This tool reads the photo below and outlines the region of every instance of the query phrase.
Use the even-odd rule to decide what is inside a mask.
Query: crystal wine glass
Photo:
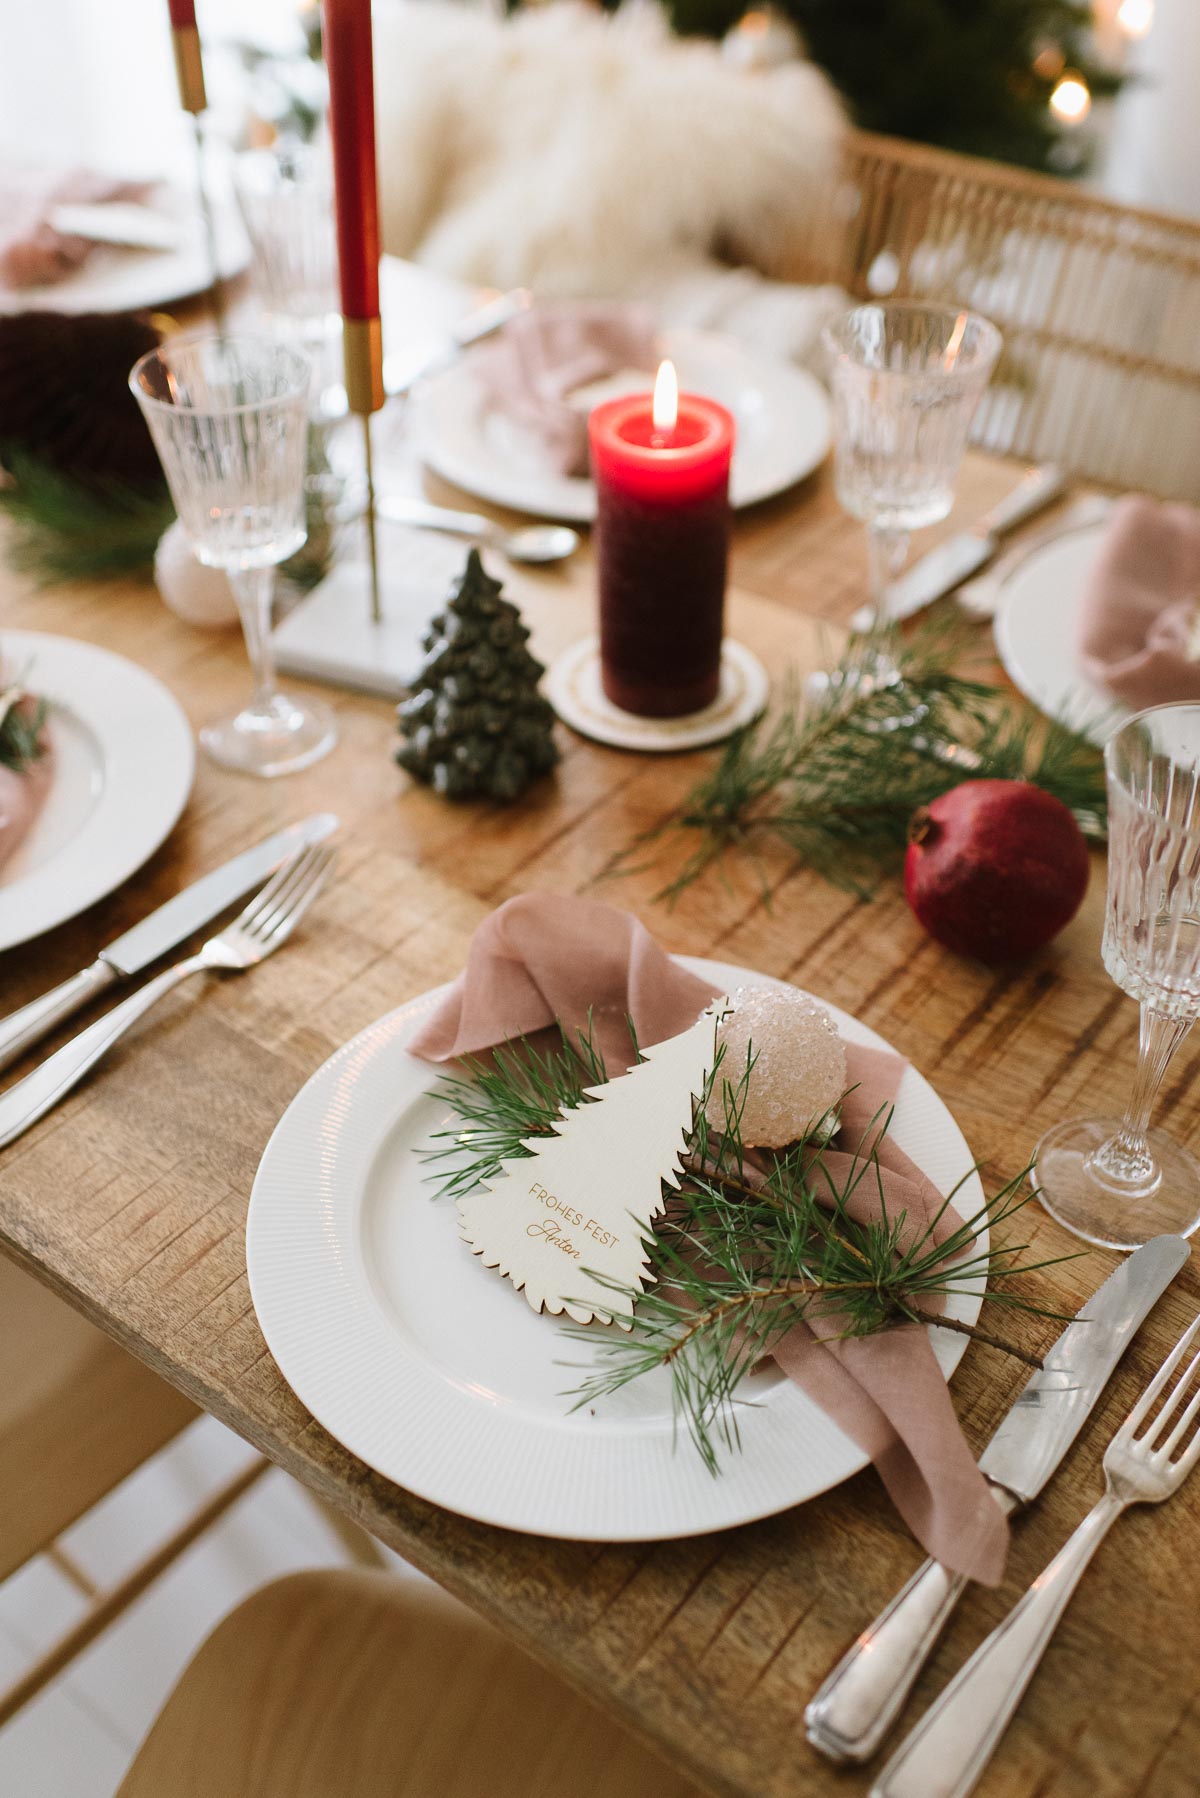
[[[179,517],[200,562],[226,569],[238,604],[254,677],[254,696],[244,709],[201,730],[200,741],[221,765],[261,776],[276,776],[307,766],[326,753],[337,739],[330,708],[317,701],[294,699],[276,689],[270,631],[276,565],[293,555],[306,538],[304,499],[310,366],[296,350],[264,338],[227,335],[173,339],[138,360],[129,382],[150,427]]]
[[[234,183],[239,206],[251,243],[255,284],[265,310],[284,336],[289,336],[320,362],[339,327],[331,162],[326,145],[284,142],[270,148],[245,151],[234,160]]]
[[[1057,1125],[1038,1144],[1031,1178],[1047,1211],[1076,1234],[1097,1245],[1131,1250],[1161,1232],[1190,1235],[1200,1223],[1200,1162],[1162,1130],[1148,1128],[1152,1108],[1172,1055],[1200,1013],[1200,704],[1155,706],[1133,717],[1110,738],[1105,751],[1109,804],[1108,893],[1102,953],[1105,967],[1118,986],[1141,1004],[1138,1065],[1123,1118],[1085,1118]]]
[[[1000,353],[1002,337],[994,325],[975,313],[950,307],[899,302],[857,306],[824,331],[823,340],[830,367],[834,419],[836,492],[843,508],[868,526],[870,598],[874,617],[862,661],[876,673],[891,666],[881,651],[888,591],[905,560],[910,532],[948,516],[971,420]]]

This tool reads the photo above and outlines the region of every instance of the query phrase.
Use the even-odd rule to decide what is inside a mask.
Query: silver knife
[[[105,947],[92,965],[0,1021],[0,1068],[4,1068],[66,1018],[116,982],[137,973],[262,882],[302,845],[321,841],[336,830],[339,820],[333,813],[315,814],[278,832],[188,886]]]
[[[951,591],[985,565],[996,554],[1003,536],[1051,503],[1065,488],[1065,474],[1057,466],[1046,464],[1030,468],[1018,484],[970,529],[937,545],[890,585],[887,603],[887,622],[901,622]],[[851,620],[852,628],[860,633],[870,628],[873,615],[871,607],[863,607]]]
[[[500,294],[458,320],[451,328],[446,342],[432,349],[413,354],[386,357],[384,365],[384,386],[389,397],[396,397],[409,392],[418,382],[452,364],[463,350],[495,332],[530,307],[533,298],[527,289],[518,288]]]
[[[1065,1329],[1000,1424],[978,1463],[1006,1515],[1033,1500],[1058,1466],[1099,1397],[1135,1331],[1189,1257],[1190,1245],[1181,1237],[1161,1235],[1127,1258]],[[872,1755],[890,1728],[968,1581],[929,1559],[884,1611],[858,1638],[815,1695],[804,1714],[809,1742],[832,1760],[862,1762]]]

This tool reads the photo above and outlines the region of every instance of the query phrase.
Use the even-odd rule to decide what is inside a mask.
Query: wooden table
[[[386,1010],[458,970],[472,929],[499,900],[530,887],[589,892],[617,849],[672,809],[706,758],[656,760],[602,750],[563,731],[560,775],[512,811],[457,808],[409,785],[392,763],[392,707],[339,694],[340,748],[321,765],[288,781],[256,785],[200,762],[194,797],[167,846],[124,888],[77,921],[0,959],[0,992],[5,1011],[83,965],[107,939],[198,874],[293,816],[329,807],[342,815],[340,875],[295,943],[248,978],[185,988],[94,1078],[0,1161],[0,1245],[178,1387],[482,1613],[715,1793],[758,1798],[865,1792],[865,1774],[833,1772],[804,1742],[802,1708],[831,1662],[921,1558],[870,1470],[824,1498],[767,1522],[707,1537],[653,1546],[591,1546],[508,1534],[451,1516],[380,1479],[328,1437],[293,1397],[262,1342],[247,1289],[242,1235],[249,1191],[267,1136],[301,1084],[339,1044]],[[953,959],[920,931],[894,884],[864,904],[781,862],[771,868],[771,910],[749,876],[708,877],[669,911],[652,898],[661,877],[649,872],[599,890],[637,911],[671,948],[718,956],[796,980],[863,1019],[907,1053],[947,1099],[992,1182],[1014,1175],[1044,1127],[1075,1112],[1120,1107],[1135,1063],[1136,1014],[1099,965],[1103,866],[1081,915],[1050,950],[1019,968],[994,973]],[[1099,1556],[981,1790],[1014,1798],[1178,1798],[1199,1789],[1200,1480],[1163,1510],[1133,1513]],[[844,620],[861,598],[863,544],[822,476],[738,526],[731,626],[777,670],[818,656],[819,621]],[[146,585],[36,593],[3,575],[3,621],[98,640],[153,669],[200,724],[247,691],[247,668],[237,635],[202,636],[175,622]],[[1195,1306],[1200,1284],[1189,1272],[1158,1307],[1056,1481],[1017,1531],[1004,1590],[971,1592],[918,1690],[927,1699],[1058,1546],[1096,1494],[1101,1446]],[[590,622],[589,569],[585,558],[570,574],[515,582],[544,655],[578,636]],[[954,1380],[963,1427],[981,1445],[1026,1376],[1018,1364],[976,1346]],[[1072,1309],[1107,1275],[1113,1258],[1097,1253],[1058,1269],[1040,1289]],[[1159,1115],[1185,1138],[1200,1120],[1187,1050],[1171,1073]],[[974,516],[1013,480],[1012,469],[974,458],[962,478],[960,516]],[[1039,1255],[1074,1246],[1034,1207],[1026,1215]],[[1018,1320],[1029,1345],[1044,1346],[1054,1327]]]

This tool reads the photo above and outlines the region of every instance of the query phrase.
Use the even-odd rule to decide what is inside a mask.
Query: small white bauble
[[[165,603],[176,615],[189,624],[204,628],[224,628],[237,623],[239,614],[227,573],[199,562],[180,523],[176,521],[166,531],[158,544],[154,565],[155,582]]]
[[[753,1052],[754,1061],[741,1120],[741,1138],[746,1147],[781,1148],[801,1137],[839,1102],[846,1089],[846,1053],[831,1015],[813,999],[795,990],[747,985],[730,994],[733,1010],[718,1028],[717,1040],[725,1049],[716,1088],[705,1107],[710,1124],[720,1130],[726,1121],[722,1082],[736,1089],[745,1072],[749,1052]]]

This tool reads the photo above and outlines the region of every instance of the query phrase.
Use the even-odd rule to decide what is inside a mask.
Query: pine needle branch
[[[898,677],[886,686],[860,680],[864,640],[854,638],[817,693],[803,692],[795,678],[786,682],[778,711],[734,736],[673,817],[639,836],[610,867],[610,877],[653,863],[669,838],[691,843],[686,859],[657,896],[672,902],[714,864],[737,852],[756,860],[765,891],[762,849],[772,842],[842,889],[870,898],[881,875],[900,866],[912,813],[967,778],[1025,779],[1050,791],[1072,810],[1086,834],[1102,840],[1107,822],[1102,756],[1086,735],[1060,723],[1013,715],[1004,690],[955,672],[964,647],[961,630],[934,621],[909,640],[888,642]]]
[[[632,1331],[564,1326],[564,1334],[587,1344],[592,1356],[571,1396],[578,1410],[655,1371],[669,1376],[675,1416],[712,1472],[738,1443],[738,1385],[789,1330],[804,1322],[819,1336],[858,1337],[917,1321],[950,1329],[1037,1367],[1037,1356],[995,1334],[941,1315],[943,1303],[987,1285],[990,1298],[1008,1310],[1052,1318],[1059,1314],[1027,1298],[1018,1283],[1055,1261],[1026,1263],[1023,1248],[998,1241],[995,1234],[1028,1202],[1027,1170],[947,1231],[945,1213],[958,1195],[952,1192],[937,1216],[915,1227],[904,1214],[861,1221],[852,1214],[854,1196],[865,1179],[883,1190],[878,1148],[892,1122],[889,1109],[872,1121],[849,1165],[836,1172],[824,1157],[830,1119],[817,1120],[802,1139],[767,1157],[744,1146],[740,1125],[755,1066],[753,1050],[735,1079],[718,1064],[710,1071],[682,1162],[684,1177],[678,1189],[663,1185],[665,1208],[646,1244],[652,1282],[635,1293],[589,1268],[591,1279],[635,1305]],[[454,1114],[428,1150],[439,1196],[459,1196],[496,1177],[504,1161],[532,1153],[528,1143],[552,1132],[609,1077],[589,1021],[587,1029],[547,1050],[520,1039],[442,1079],[436,1092]],[[722,1123],[715,1129],[707,1113],[715,1093]],[[993,1234],[986,1250],[977,1243],[983,1225]]]

